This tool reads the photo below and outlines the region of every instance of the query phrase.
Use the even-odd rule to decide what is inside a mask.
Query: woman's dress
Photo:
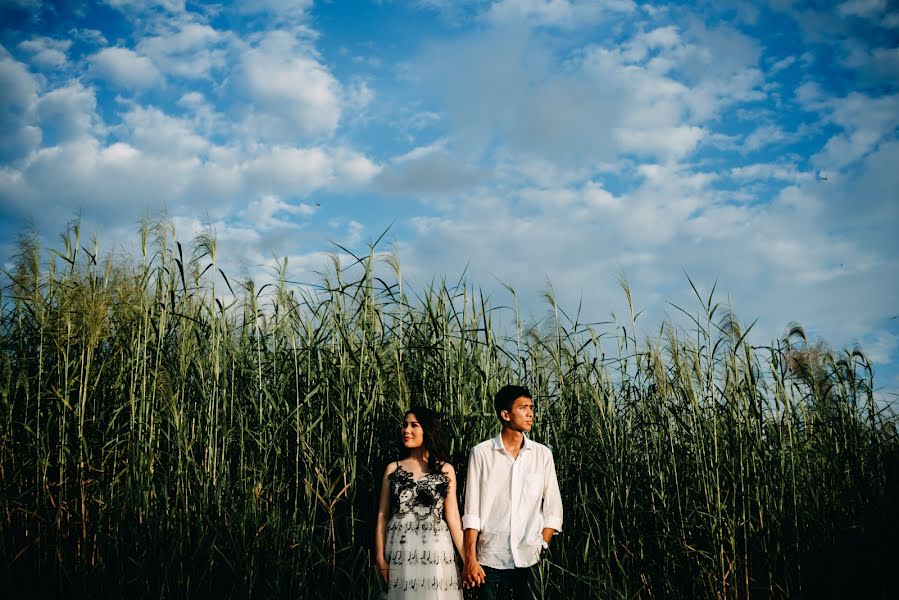
[[[389,477],[391,504],[394,511],[388,524],[385,551],[389,569],[389,578],[387,598],[450,600],[461,600],[462,596],[460,581],[456,565],[454,547],[449,529],[443,517],[444,505],[449,488],[449,479],[444,473],[430,473],[415,480],[411,473],[398,464],[397,468]]]

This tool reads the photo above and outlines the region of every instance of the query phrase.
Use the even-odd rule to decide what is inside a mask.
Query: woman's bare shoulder
[[[397,470],[398,466],[398,461],[390,461],[386,466],[384,473],[384,478],[388,477]]]

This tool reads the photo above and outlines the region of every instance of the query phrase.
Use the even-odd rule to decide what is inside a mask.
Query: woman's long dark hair
[[[443,438],[442,421],[441,415],[437,412],[422,406],[413,406],[404,414],[404,418],[410,414],[414,414],[423,431],[423,448],[428,454],[427,465],[429,473],[442,473],[443,466],[448,460]],[[401,450],[401,458],[408,457],[411,451],[404,446]]]

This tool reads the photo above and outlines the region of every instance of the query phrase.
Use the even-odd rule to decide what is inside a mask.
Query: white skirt
[[[402,515],[396,515],[388,522],[385,552],[390,569],[386,598],[391,599],[440,600],[462,600],[462,594],[459,573],[456,563],[454,547],[448,526],[443,519],[435,520],[431,518],[419,519],[411,511]]]

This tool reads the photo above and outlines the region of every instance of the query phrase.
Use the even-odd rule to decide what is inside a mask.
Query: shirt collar
[[[494,444],[494,450],[504,450],[504,447],[502,439],[502,430],[493,440]],[[530,439],[526,433],[522,435],[524,435],[524,445],[523,449],[528,450],[532,449],[535,443]]]

